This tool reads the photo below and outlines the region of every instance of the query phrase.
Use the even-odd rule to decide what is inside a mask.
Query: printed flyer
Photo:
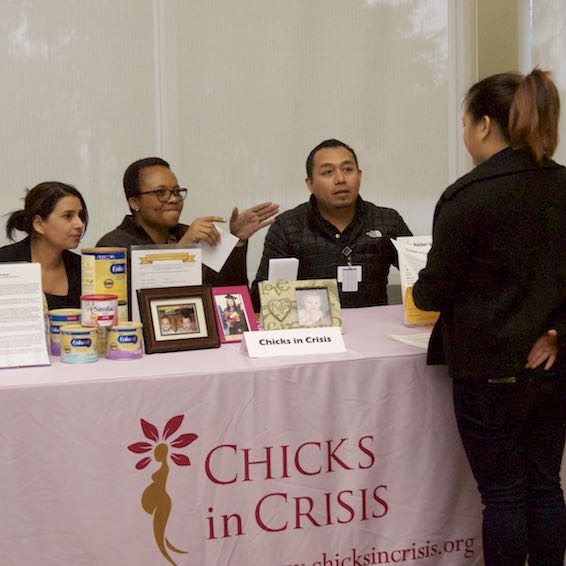
[[[412,290],[414,284],[418,278],[419,271],[425,267],[428,253],[432,244],[432,236],[405,237],[400,237],[395,240],[391,240],[398,253],[404,315],[404,323],[409,326],[431,325],[435,323],[439,313],[426,311],[417,308],[414,302]]]

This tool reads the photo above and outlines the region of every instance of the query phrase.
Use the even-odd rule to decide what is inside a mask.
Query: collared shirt
[[[356,292],[343,292],[339,283],[339,292],[342,307],[360,307],[387,304],[387,281],[390,265],[397,265],[397,255],[390,238],[413,235],[396,210],[377,206],[358,197],[354,219],[342,232],[321,216],[315,199],[312,195],[309,201],[279,215],[269,230],[265,240],[263,255],[252,289],[252,298],[255,308],[259,310],[258,282],[267,279],[270,258],[295,257],[299,259],[298,279],[336,279],[338,266],[360,265],[362,269],[362,279]]]

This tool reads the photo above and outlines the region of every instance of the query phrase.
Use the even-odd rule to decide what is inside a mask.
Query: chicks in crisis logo
[[[166,536],[166,528],[172,506],[171,498],[167,492],[167,481],[169,473],[169,459],[178,466],[190,466],[191,462],[187,455],[171,451],[174,449],[180,449],[186,447],[199,437],[193,433],[184,433],[169,440],[179,429],[184,419],[184,415],[177,415],[167,422],[161,434],[155,425],[141,418],[140,421],[143,434],[148,441],[140,441],[128,446],[128,450],[136,454],[152,453],[151,456],[145,456],[134,465],[139,470],[143,470],[154,460],[159,466],[158,470],[151,475],[152,481],[144,491],[141,498],[141,504],[144,511],[153,516],[153,530],[156,543],[161,553],[167,561],[174,565],[176,564],[169,552],[187,555],[187,551],[175,547]]]

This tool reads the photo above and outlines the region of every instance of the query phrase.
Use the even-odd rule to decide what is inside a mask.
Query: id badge
[[[345,266],[337,266],[337,281],[342,284],[341,287],[342,292],[357,292],[359,284],[362,280],[362,265],[349,265]]]

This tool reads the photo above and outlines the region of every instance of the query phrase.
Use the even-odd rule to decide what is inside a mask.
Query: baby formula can
[[[129,360],[143,357],[142,336],[142,324],[135,322],[126,322],[108,328],[107,332],[106,353],[106,358],[114,360]]]
[[[68,363],[89,363],[97,360],[97,328],[86,327],[79,325],[64,325],[61,329],[61,361]]]
[[[86,295],[91,294],[104,294],[109,293],[116,294],[119,302],[123,302],[127,301],[126,266],[126,249],[118,247],[100,247],[96,248],[81,249],[81,259],[82,293]]]
[[[53,309],[48,311],[49,323],[51,342],[51,354],[54,356],[59,356],[61,352],[61,327],[65,325],[74,324],[80,324],[81,314],[81,310],[74,308],[64,308],[60,309]]]
[[[94,294],[92,295],[85,295],[81,296],[81,324],[84,326],[111,326],[117,324],[117,313],[118,311],[117,296],[108,294]]]

